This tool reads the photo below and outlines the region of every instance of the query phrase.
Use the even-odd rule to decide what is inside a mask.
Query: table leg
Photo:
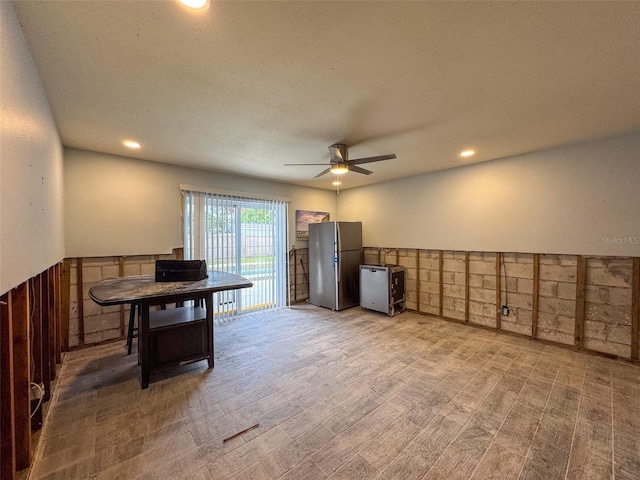
[[[135,318],[136,303],[130,303],[130,315],[128,328],[127,341],[127,354],[130,355],[132,351],[132,343],[134,326]]]
[[[208,348],[208,366],[210,369],[214,368],[214,344],[215,338],[214,334],[213,311],[213,293],[211,292],[207,294],[205,299],[206,317],[207,328]]]
[[[140,318],[138,329],[138,346],[141,368],[141,385],[142,389],[148,388],[150,376],[149,342],[149,315],[150,305],[144,302],[139,304],[139,308],[142,314]]]

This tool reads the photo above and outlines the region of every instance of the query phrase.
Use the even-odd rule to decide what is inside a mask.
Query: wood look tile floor
[[[63,364],[49,414],[31,473],[30,479],[292,479],[474,479],[640,479],[640,366],[544,345],[526,338],[510,336],[406,312],[393,318],[356,308],[339,312],[304,305],[244,317],[216,328],[215,369],[206,371],[206,362],[196,363],[162,378],[154,376],[149,388],[141,391],[136,355],[127,356],[121,343],[72,352]],[[222,440],[255,424],[260,425],[227,442]]]

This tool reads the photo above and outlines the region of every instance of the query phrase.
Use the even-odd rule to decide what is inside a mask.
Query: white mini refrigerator
[[[405,271],[404,267],[396,265],[360,265],[360,307],[385,313],[392,316],[405,310]]]

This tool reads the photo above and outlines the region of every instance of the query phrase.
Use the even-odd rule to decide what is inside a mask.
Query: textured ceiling
[[[16,1],[14,6],[66,146],[330,189],[331,177],[313,178],[324,166],[282,167],[283,163],[328,162],[328,146],[338,141],[350,145],[350,158],[396,153],[397,159],[368,165],[373,175],[347,174],[343,186],[347,188],[493,159],[640,128],[640,2],[244,2],[215,2],[203,13],[190,13],[174,1]],[[120,143],[123,138],[136,138],[144,147],[137,152],[125,149]],[[457,156],[466,146],[479,150],[471,162]]]

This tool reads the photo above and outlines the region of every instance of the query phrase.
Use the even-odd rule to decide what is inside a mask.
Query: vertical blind
[[[286,201],[257,199],[227,194],[218,194],[184,190],[183,194],[184,200],[184,259],[205,259],[209,269],[223,271],[240,275],[253,281],[253,288],[215,293],[214,300],[214,317],[219,324],[231,320],[235,315],[252,311],[276,308],[286,305],[287,259],[287,215],[288,206]]]

